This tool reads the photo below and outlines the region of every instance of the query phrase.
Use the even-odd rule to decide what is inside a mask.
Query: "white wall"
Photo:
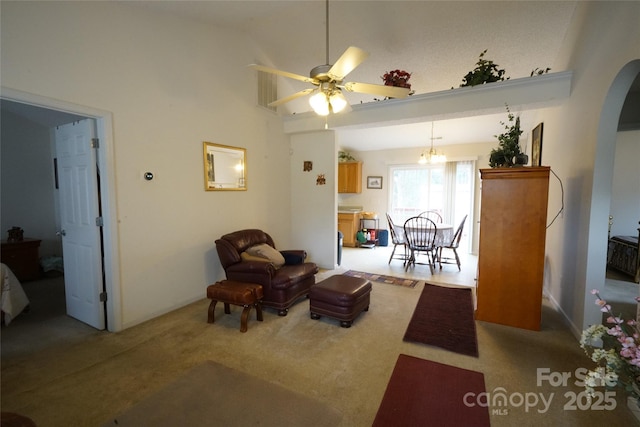
[[[255,75],[244,65],[262,60],[257,49],[242,35],[113,2],[3,2],[1,19],[2,53],[2,86],[112,112],[123,310],[122,325],[130,326],[204,296],[205,285],[223,276],[212,242],[222,233],[250,226],[268,229],[280,248],[293,243],[291,210],[291,170],[288,139],[281,132],[281,119],[255,107]],[[564,200],[565,212],[547,233],[546,290],[571,322],[576,332],[599,315],[585,289],[601,285],[604,274],[604,256],[612,177],[616,124],[609,118],[620,114],[602,107],[612,105],[608,97],[621,96],[620,107],[626,94],[609,93],[615,83],[628,81],[628,76],[617,77],[628,64],[640,57],[640,2],[579,2],[561,54],[551,69],[574,71],[571,97],[559,106],[541,111],[539,120],[545,123],[542,163],[551,166],[564,182],[564,195],[558,184],[550,187],[550,214],[556,210],[551,201]],[[248,192],[204,192],[203,188],[202,140],[247,147]],[[152,182],[143,181],[140,173],[149,169],[157,176]],[[382,202],[364,192],[375,206]],[[335,157],[335,145],[326,147]],[[601,165],[609,166],[608,178]]]
[[[1,71],[3,87],[112,112],[118,235],[119,239],[122,325],[128,327],[204,297],[206,285],[224,277],[214,246],[214,240],[222,234],[243,228],[253,227],[267,229],[279,246],[288,246],[291,237],[290,212],[289,142],[282,132],[280,118],[256,106],[256,75],[246,65],[262,59],[254,45],[242,35],[120,3],[110,2],[3,2],[1,20],[2,52]],[[202,141],[208,141],[247,148],[247,192],[204,192]],[[155,179],[149,182],[142,179],[143,171],[153,171]]]
[[[49,129],[9,112],[3,111],[1,121],[1,146],[2,152],[1,163],[1,186],[0,193],[2,197],[0,219],[2,239],[7,239],[6,231],[15,225],[23,229],[25,238],[34,238],[42,240],[39,250],[40,257],[60,256],[62,251],[60,239],[56,235],[57,228],[56,224],[54,170],[52,158],[52,148]]]
[[[613,217],[613,223],[611,227],[611,235],[638,236],[638,232],[640,217],[640,131],[626,131],[618,133],[615,148],[615,153],[613,183],[611,194],[611,208],[610,212]]]
[[[542,164],[551,167],[558,177],[552,176],[550,184],[548,216],[550,221],[564,205],[563,213],[547,231],[545,274],[545,291],[551,300],[566,317],[576,335],[586,326],[599,320],[599,312],[587,290],[604,286],[606,248],[607,222],[610,207],[614,157],[618,118],[629,87],[640,69],[640,2],[579,2],[561,52],[552,69],[558,71],[573,71],[571,97],[557,106],[539,110],[536,122],[544,122]],[[363,204],[366,209],[386,209],[384,204],[368,198],[367,192],[359,196],[341,197],[340,204]]]
[[[618,74],[633,61],[640,58],[640,2],[579,2],[562,51],[556,64],[551,67],[555,70],[574,70],[571,97],[559,107],[545,109],[539,116],[544,125],[542,164],[551,166],[563,182],[563,189],[558,185],[550,185],[550,214],[552,210],[551,201],[564,199],[565,212],[547,232],[545,278],[545,289],[571,323],[576,336],[587,325],[598,321],[600,314],[588,290],[603,286],[605,272],[607,220],[609,214],[617,122],[622,104],[632,80],[638,72],[628,68],[619,79]],[[618,88],[620,80],[624,82],[625,89]]]
[[[380,228],[387,229],[385,214],[389,209],[390,190],[389,181],[389,168],[394,165],[415,164],[424,148],[408,148],[404,149],[350,152],[356,159],[363,162],[362,193],[358,194],[338,194],[338,205],[350,205],[363,206],[363,210],[377,212],[380,219]],[[461,144],[445,146],[437,149],[444,153],[449,161],[464,160],[476,160],[476,169],[487,168],[490,150],[498,145],[497,141],[475,144]],[[479,173],[476,173],[475,204],[474,218],[469,218],[467,225],[468,230],[472,224],[473,232],[471,251],[477,254],[478,242],[478,230],[477,223],[479,219],[480,184]],[[366,176],[383,176],[383,189],[366,189]]]
[[[301,134],[291,136],[291,191],[293,195],[291,202],[291,225],[293,230],[298,230],[292,235],[293,246],[289,249],[305,249],[308,253],[308,260],[316,263],[320,268],[331,269],[336,268],[337,252],[337,226],[336,205],[337,183],[337,154],[334,131],[329,131]],[[313,166],[312,171],[303,171],[303,161],[311,161]],[[319,175],[324,175],[325,185],[318,183]]]

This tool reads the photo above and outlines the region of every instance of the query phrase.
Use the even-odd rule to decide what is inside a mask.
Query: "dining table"
[[[433,274],[435,266],[437,254],[440,248],[447,246],[452,240],[454,233],[454,228],[452,224],[444,223],[435,223],[436,233],[434,243],[436,249],[432,255],[429,255],[429,264],[431,273]],[[405,230],[404,226],[399,226],[393,225],[397,232],[401,232],[405,242],[407,242],[406,233],[418,232],[416,230],[412,231],[411,227],[409,227]],[[412,250],[412,252],[406,264],[405,268],[409,268],[410,265],[416,264],[415,255]]]
[[[454,228],[452,224],[442,223],[435,223],[436,227],[436,231],[435,244],[436,247],[443,247],[449,244],[454,234]],[[403,226],[394,224],[395,232],[401,232],[404,237],[405,231]],[[406,242],[406,236],[405,239]]]

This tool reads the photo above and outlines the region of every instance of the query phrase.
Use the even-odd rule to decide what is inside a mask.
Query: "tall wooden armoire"
[[[476,319],[531,330],[540,330],[544,266],[549,177],[550,167],[522,167],[512,168],[480,169],[482,181]]]

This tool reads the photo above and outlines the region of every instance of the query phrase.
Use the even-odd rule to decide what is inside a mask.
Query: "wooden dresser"
[[[11,241],[13,242],[1,241],[0,258],[2,263],[6,264],[20,281],[34,280],[40,278],[39,249],[41,240],[25,238],[23,241]]]
[[[523,167],[513,168],[480,169],[482,179],[476,319],[511,326],[532,330],[540,330],[545,250],[548,191],[550,167]]]

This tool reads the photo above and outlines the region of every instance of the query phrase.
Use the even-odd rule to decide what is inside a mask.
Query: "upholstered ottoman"
[[[368,311],[370,303],[370,295],[372,287],[371,282],[365,279],[342,275],[334,275],[311,287],[309,295],[310,303],[310,315],[312,319],[318,319],[323,315],[336,319],[341,321],[341,326],[346,328],[350,327],[353,321],[362,311]]]
[[[226,314],[230,314],[230,304],[238,305],[244,307],[241,317],[241,323],[240,332],[247,332],[247,321],[251,307],[255,307],[257,320],[263,322],[262,307],[263,290],[261,285],[236,281],[227,280],[223,280],[207,287],[207,297],[212,300],[209,306],[208,313],[208,323],[214,323],[214,312],[217,301],[224,302],[224,309]]]

